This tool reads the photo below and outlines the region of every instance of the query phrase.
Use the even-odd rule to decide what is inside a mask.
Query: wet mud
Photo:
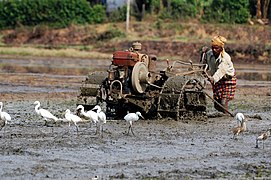
[[[2,179],[90,179],[94,178],[103,179],[197,179],[250,179],[254,178],[267,179],[271,178],[271,137],[264,142],[264,150],[260,141],[259,148],[255,148],[255,141],[257,136],[271,127],[271,84],[269,80],[242,78],[238,79],[235,99],[230,102],[230,109],[232,113],[240,112],[244,113],[248,120],[247,125],[247,131],[238,136],[237,140],[233,139],[232,128],[238,125],[232,117],[218,113],[213,107],[211,100],[207,98],[208,104],[208,118],[207,122],[191,121],[176,121],[169,118],[157,120],[139,120],[133,124],[134,135],[127,135],[128,125],[124,120],[109,120],[104,126],[103,134],[95,134],[96,126],[86,122],[80,123],[78,134],[74,125],[69,126],[64,117],[65,110],[69,109],[74,113],[76,106],[76,99],[80,87],[86,75],[65,73],[58,71],[42,72],[42,68],[37,72],[8,72],[2,68],[0,77],[1,83],[0,90],[1,100],[4,104],[3,110],[9,113],[12,117],[12,121],[0,131],[0,157],[1,165],[0,174]],[[33,102],[37,100],[41,101],[41,107],[49,110],[62,120],[44,127],[44,120],[35,114]],[[237,69],[247,73],[251,70],[242,65],[236,65]],[[75,63],[74,66],[80,64],[80,60],[65,61],[66,65]],[[256,66],[252,68],[259,73],[263,71],[262,66]],[[208,84],[206,92],[211,95],[211,88]],[[87,62],[93,67],[98,63]],[[87,66],[84,64],[78,68]],[[41,67],[47,66],[42,63]],[[65,70],[67,67],[60,66]]]

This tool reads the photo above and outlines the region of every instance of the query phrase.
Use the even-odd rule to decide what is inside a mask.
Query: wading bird
[[[133,134],[134,136],[134,133],[132,129],[132,123],[138,120],[139,120],[140,117],[144,119],[144,118],[141,114],[140,112],[135,112],[137,113],[129,113],[126,115],[125,115],[124,119],[130,124],[129,127],[127,135],[128,134],[129,134],[131,128],[132,135]]]
[[[84,106],[80,105],[78,105],[76,109],[78,113],[79,116],[87,120],[90,120],[95,126],[96,124],[96,130],[95,134],[97,134],[98,130],[99,118],[97,113],[91,110],[85,112],[84,110]]]
[[[69,122],[69,126],[70,126],[70,122],[73,122],[76,127],[77,133],[78,133],[79,128],[77,124],[77,123],[82,121],[82,119],[78,116],[71,113],[69,109],[68,108],[65,112],[65,120],[66,118]]]
[[[38,115],[42,116],[45,120],[45,125],[47,125],[47,121],[49,120],[53,120],[55,123],[58,119],[58,118],[52,114],[47,110],[40,108],[40,103],[39,101],[35,101],[34,104],[35,106],[36,104],[35,109],[35,110],[37,114]]]
[[[83,118],[87,120],[91,120],[94,124],[97,124],[99,121],[98,114],[95,112],[91,110],[85,112],[84,107],[85,106],[79,105],[78,105],[76,109],[79,113],[79,115],[83,117]]]
[[[0,130],[2,130],[6,125],[8,121],[11,121],[11,117],[7,112],[3,112],[2,110],[3,108],[3,104],[4,103],[0,102]]]
[[[106,122],[106,114],[102,111],[100,106],[98,105],[97,105],[91,110],[96,110],[97,112],[98,118],[99,120],[100,132],[103,133],[103,126]]]
[[[245,117],[243,113],[237,113],[234,118],[237,122],[237,125],[240,126],[241,126],[241,122],[245,119]]]
[[[246,121],[248,120],[244,119],[243,119],[241,123],[241,126],[236,127],[232,129],[233,135],[233,139],[237,139],[237,136],[248,129],[246,127]]]
[[[271,128],[270,130],[269,128],[269,130],[263,133],[259,136],[256,138],[256,148],[258,148],[258,141],[262,141],[263,147],[264,150],[264,142],[270,135]]]

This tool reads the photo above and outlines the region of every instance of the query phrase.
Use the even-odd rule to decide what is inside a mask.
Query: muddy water
[[[230,111],[235,112],[243,112],[248,119],[247,125],[248,131],[240,135],[237,140],[232,139],[231,128],[236,127],[236,122],[230,116],[223,116],[215,111],[210,100],[208,100],[208,112],[209,118],[207,122],[180,122],[168,119],[160,120],[140,120],[133,125],[136,136],[126,135],[129,126],[122,120],[108,121],[104,126],[103,137],[95,134],[96,127],[87,123],[80,123],[78,135],[74,126],[69,126],[67,122],[63,122],[65,110],[69,108],[74,112],[77,91],[85,77],[84,72],[92,68],[102,70],[107,69],[110,62],[102,60],[59,59],[39,59],[38,61],[16,60],[1,60],[0,91],[1,99],[4,103],[4,110],[9,112],[12,117],[12,122],[0,132],[0,158],[1,164],[0,173],[1,179],[90,179],[96,176],[100,179],[142,179],[146,178],[167,179],[214,179],[249,179],[256,178],[271,179],[271,139],[266,139],[264,150],[260,142],[260,148],[255,148],[255,138],[262,132],[271,127],[271,82],[263,78],[259,79],[242,78],[241,73],[268,73],[269,66],[260,66],[236,65],[237,72],[241,72],[238,81],[238,87],[235,98],[230,105]],[[49,127],[43,126],[44,121],[34,113],[34,100],[40,100],[43,108],[48,109],[62,120],[55,124],[49,123]],[[166,67],[166,62],[159,62],[161,66]],[[211,95],[211,89],[209,85],[206,90]],[[10,66],[17,66],[11,69]]]

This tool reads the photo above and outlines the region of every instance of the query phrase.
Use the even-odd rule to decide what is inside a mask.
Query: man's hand
[[[203,52],[201,53],[206,53],[210,48],[206,46],[203,46],[201,50]]]
[[[214,78],[212,77],[208,77],[209,82],[212,84],[214,84]]]

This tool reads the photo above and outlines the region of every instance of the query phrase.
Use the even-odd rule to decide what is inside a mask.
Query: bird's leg
[[[131,131],[134,136],[135,136],[134,131],[133,133],[132,124],[131,127]]]
[[[5,138],[6,134],[6,127],[4,127],[3,132],[3,138]]]
[[[45,119],[44,124],[44,126],[48,126],[48,124],[46,123],[48,123],[47,120],[48,119]]]
[[[129,135],[130,130],[131,126],[131,124],[128,128],[127,136],[128,135]]]
[[[101,137],[103,137],[103,125],[101,125]]]
[[[49,126],[48,123],[48,122],[47,118],[44,118],[45,121],[44,126],[49,127],[52,127],[51,129],[51,133],[53,133],[53,127],[53,126]]]
[[[4,132],[3,135],[0,135],[0,138],[3,138],[4,136]],[[3,129],[2,127],[0,131]]]
[[[96,130],[95,135],[99,134],[98,133],[98,129],[99,127],[96,123]]]
[[[256,138],[256,144],[255,148],[258,148],[258,140]]]
[[[77,133],[78,135],[79,128],[77,124],[75,123]]]

